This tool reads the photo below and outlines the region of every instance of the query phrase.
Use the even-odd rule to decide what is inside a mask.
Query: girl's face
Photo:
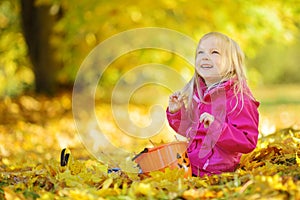
[[[204,79],[206,84],[209,86],[222,80],[222,74],[224,74],[225,70],[225,65],[222,61],[222,57],[224,52],[221,52],[220,44],[219,46],[217,43],[217,39],[214,37],[207,37],[209,38],[202,39],[199,44],[197,49],[196,62],[195,61],[196,72]]]

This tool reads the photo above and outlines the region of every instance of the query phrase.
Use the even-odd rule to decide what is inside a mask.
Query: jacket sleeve
[[[232,152],[248,153],[254,150],[256,146],[258,137],[258,128],[259,116],[257,108],[259,103],[249,99],[245,100],[243,105],[238,105],[234,110],[234,112],[228,114],[226,122],[222,125],[222,132],[216,144],[219,147],[225,150]]]
[[[168,122],[170,126],[174,131],[183,136],[186,137],[187,131],[190,125],[190,123],[187,117],[187,113],[185,107],[183,106],[180,110],[174,113],[171,113],[169,110],[169,108],[167,108],[166,113]]]

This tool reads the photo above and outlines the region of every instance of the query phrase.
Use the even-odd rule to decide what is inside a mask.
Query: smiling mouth
[[[213,68],[213,65],[202,65],[199,67],[206,69]]]

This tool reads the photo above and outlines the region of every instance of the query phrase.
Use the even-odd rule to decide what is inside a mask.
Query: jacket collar
[[[212,93],[217,90],[222,89],[222,88],[226,90],[225,91],[229,90],[236,82],[237,81],[237,77],[232,77],[232,78],[216,83],[208,87],[206,86],[204,93],[205,94]]]
[[[200,77],[199,80],[200,84],[200,88],[201,92],[203,95],[203,99],[208,95],[209,95],[223,88],[226,92],[227,91],[236,83],[237,79],[237,77],[233,77],[227,80],[220,82],[214,84],[209,87],[205,84],[204,79]],[[195,91],[193,97],[193,98],[196,102],[200,102],[200,100],[199,95],[197,91]]]

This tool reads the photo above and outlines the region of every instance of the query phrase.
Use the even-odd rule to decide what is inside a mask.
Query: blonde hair
[[[222,53],[222,60],[228,68],[223,75],[222,79],[220,83],[235,76],[237,81],[234,84],[233,82],[234,92],[236,99],[238,94],[241,94],[242,103],[243,105],[243,97],[246,81],[244,60],[245,58],[244,53],[236,42],[227,36],[221,33],[217,32],[211,32],[204,35],[200,40],[198,46],[204,40],[210,37],[215,37],[216,41],[219,46]],[[199,79],[205,80],[197,73],[195,68],[195,73],[191,79],[181,91],[181,94],[185,100],[185,105],[188,111],[193,110],[192,106],[193,106],[192,102],[193,96],[195,90],[198,92],[200,100],[205,103],[203,100],[203,95],[202,93]],[[233,110],[237,107],[236,103]]]

